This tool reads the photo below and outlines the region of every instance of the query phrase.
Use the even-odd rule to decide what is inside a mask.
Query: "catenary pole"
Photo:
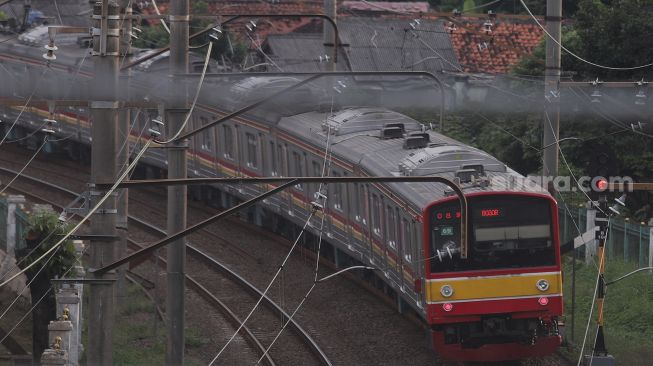
[[[556,41],[546,36],[545,86],[544,94],[545,106],[545,114],[543,122],[543,146],[547,146],[543,151],[543,175],[554,176],[558,176],[558,149],[560,112],[559,95],[559,89],[561,62],[561,52],[560,43],[562,12],[562,0],[547,0],[546,20],[546,29]],[[548,187],[550,192],[552,187]]]
[[[92,201],[106,194],[107,188],[96,189],[94,183],[115,181],[117,177],[116,140],[116,133],[118,110],[118,104],[116,100],[118,90],[119,20],[119,6],[115,1],[103,0],[94,4],[93,11],[93,47],[95,79],[94,101],[90,102],[92,123],[91,131],[92,139],[91,193]],[[89,365],[109,365],[113,364],[112,353],[112,344],[114,313],[114,288],[111,281],[90,281],[88,336],[89,350],[87,354]],[[91,231],[96,238],[91,240],[91,268],[99,268],[114,261],[116,232],[116,199],[112,195],[96,212],[92,218]],[[95,278],[102,280],[115,278],[115,271],[110,271]]]
[[[185,271],[186,243],[184,238],[178,238],[167,250],[167,286],[166,309],[167,324],[166,365],[182,365],[184,361],[185,340],[184,335],[185,291]],[[173,80],[178,73],[187,73],[189,61],[188,51],[189,41],[189,0],[172,0],[170,4],[170,68]],[[182,186],[168,187],[167,210],[167,229],[168,235],[185,229],[187,217],[187,186]],[[166,110],[166,121],[168,136],[172,136],[182,127],[187,113],[187,94],[184,89],[176,90]],[[169,178],[185,178],[187,173],[187,162],[186,151],[188,144],[188,139],[180,139],[170,144],[167,150]]]
[[[119,172],[126,168],[129,164],[129,140],[131,116],[130,109],[125,107],[119,111],[118,122],[118,131],[117,146],[118,152],[117,171]],[[122,189],[118,191],[117,202],[117,219],[116,228],[120,239],[116,248],[116,257],[121,258],[127,253],[128,227],[128,189]],[[132,22],[129,18],[132,13],[132,0],[120,0],[120,11],[125,17],[121,23],[120,54],[120,64],[124,63],[131,54],[131,43]],[[126,294],[125,279],[126,265],[117,269],[117,280],[116,287],[117,297],[122,297]],[[121,94],[129,100],[131,69],[127,69],[121,76],[121,82],[120,86]]]

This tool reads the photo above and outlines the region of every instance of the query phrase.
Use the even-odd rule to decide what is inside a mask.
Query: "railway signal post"
[[[613,366],[615,363],[614,357],[608,354],[604,339],[603,318],[603,309],[606,285],[604,276],[605,270],[605,246],[608,233],[608,221],[607,212],[609,212],[606,195],[601,195],[596,203],[597,207],[595,219],[595,223],[598,228],[595,235],[598,245],[596,250],[599,270],[599,276],[597,284],[596,294],[597,312],[598,316],[597,323],[598,327],[596,339],[591,356],[586,354],[584,365],[607,366]]]
[[[118,104],[117,100],[119,64],[119,28],[120,18],[118,5],[114,1],[103,0],[94,4],[93,11],[93,45],[95,84],[93,100],[90,104],[92,123],[92,137],[91,196],[94,201],[99,199],[107,193],[109,189],[96,187],[97,183],[115,182],[117,175],[117,146]],[[105,281],[115,279],[115,271],[111,271],[94,278],[90,283],[88,338],[89,345],[88,356],[88,364],[99,365],[112,365],[112,344],[114,313],[114,290],[113,281]],[[91,268],[100,268],[114,260],[116,237],[116,197],[111,195],[93,216],[91,228],[92,235],[91,246]]]

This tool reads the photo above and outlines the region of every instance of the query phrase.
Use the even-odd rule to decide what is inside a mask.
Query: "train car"
[[[308,221],[307,230],[314,235],[322,233],[332,253],[324,253],[338,265],[363,264],[376,268],[376,282],[381,282],[402,311],[412,310],[428,324],[434,349],[442,358],[460,361],[499,361],[546,355],[555,351],[561,342],[557,321],[562,314],[562,286],[556,202],[548,193],[488,154],[430,130],[414,119],[383,107],[347,105],[342,99],[332,108],[323,108],[324,90],[316,90],[316,110],[305,110],[306,100],[298,110],[285,109],[278,114],[278,105],[270,103],[262,110],[235,118],[192,137],[188,152],[190,177],[277,176],[441,176],[458,182],[468,198],[471,218],[468,229],[469,247],[467,259],[460,258],[459,203],[452,191],[443,185],[428,183],[353,184],[300,184],[263,201],[247,214],[255,223],[278,231],[295,233]],[[203,94],[191,120],[192,129],[241,106],[261,84],[252,79],[227,86],[209,81],[202,88]],[[224,207],[255,196],[272,187],[264,185],[233,185],[189,189],[195,198]],[[90,145],[90,125],[80,109],[59,111],[57,135],[84,145]],[[135,120],[130,140],[132,148],[137,148],[150,116],[141,112],[142,118]],[[168,162],[158,148],[144,156],[149,167],[165,170]],[[321,197],[326,199],[323,210],[311,216],[312,202]],[[8,121],[19,114],[20,107],[5,108],[3,120]],[[33,108],[27,112],[32,119],[48,116],[48,110]],[[26,56],[22,54],[20,59],[5,58],[7,68],[18,68]],[[288,79],[270,79],[260,81],[266,86],[287,84]],[[238,91],[238,95],[224,96],[219,92],[231,88]],[[21,121],[22,129],[35,129],[38,124]],[[64,72],[74,70],[72,66],[58,68]]]

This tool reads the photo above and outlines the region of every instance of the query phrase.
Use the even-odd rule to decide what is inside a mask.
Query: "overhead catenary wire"
[[[261,303],[276,280],[282,271],[287,262],[294,251],[314,214],[316,210],[312,210],[308,216],[306,221],[296,239],[293,243],[289,251],[272,278],[251,310],[243,320],[240,325],[232,335],[227,342],[219,351],[211,361],[208,366],[213,365],[235,338],[242,329]]]
[[[300,302],[295,308],[274,338],[260,357],[257,362],[257,365],[264,359],[283,332],[289,323],[293,320],[295,315],[301,308],[312,292],[320,281],[318,280],[320,256],[324,230],[324,225],[326,214],[324,211],[328,206],[328,195],[326,195],[324,201],[320,202],[323,206],[323,211],[320,224],[318,242],[316,250],[316,258],[313,283],[309,289],[302,298]],[[332,96],[331,101],[331,112],[326,117],[327,121],[325,121],[327,128],[327,133],[321,177],[328,176],[332,159],[330,150],[331,146],[330,142],[331,128],[328,122],[328,116],[333,114],[333,107],[334,99]],[[320,183],[317,192],[321,192],[323,187],[323,183]]]
[[[42,143],[32,156],[28,161],[22,168],[14,177],[14,178],[5,185],[0,191],[0,195],[6,191],[17,178],[21,176],[25,169],[28,167],[38,154],[48,142],[48,136],[47,134],[44,138]]]
[[[51,286],[32,306],[14,325],[10,330],[6,332],[5,336],[0,340],[1,345],[12,333],[34,310],[52,290]],[[75,266],[76,265],[81,263],[78,258],[77,262],[72,264],[61,277],[66,277]],[[86,252],[90,246],[87,246],[82,253],[81,256],[83,256]]]
[[[632,132],[636,134],[651,138],[653,138],[653,135],[627,127],[627,124],[614,117],[610,116],[607,112],[600,110],[600,106],[596,106],[590,109],[597,115],[607,121],[616,126]],[[591,106],[596,103],[591,103],[591,98],[585,91],[580,88],[577,89],[583,94],[585,103]],[[577,97],[581,98],[577,91],[573,88],[571,89]],[[610,100],[610,98],[607,99]]]
[[[86,216],[81,219],[77,225],[66,234],[55,244],[47,251],[45,253],[23,269],[0,284],[0,288],[1,288],[25,272],[33,266],[42,260],[53,251],[57,249],[62,244],[86,222],[113,193],[117,187],[127,176],[129,172],[133,169],[149,147],[153,140],[148,140],[148,141],[130,165],[95,206],[90,209]]]
[[[530,16],[534,21],[543,31],[546,35],[550,39],[559,46],[567,53],[573,57],[584,63],[588,64],[595,67],[609,70],[622,71],[636,70],[653,66],[653,63],[630,67],[615,67],[607,66],[590,61],[583,58],[568,49],[560,42],[554,37],[553,37],[533,14],[523,0],[519,0],[521,4]]]
[[[0,142],[0,146],[2,145],[9,135],[19,120],[22,115],[25,111],[35,93],[38,88],[38,84],[37,83],[32,91],[32,92],[23,106],[20,112],[11,125]],[[44,69],[40,76],[38,80],[42,80],[45,74],[49,69],[50,68],[44,68]]]
[[[251,310],[224,346],[219,351],[209,364],[209,366],[213,365],[215,362],[222,354],[251,317],[267,294],[279,275],[282,273],[283,269],[307,228],[317,209],[315,205],[307,217],[307,218],[301,230],[297,236],[286,256],[263,292]],[[328,172],[327,161],[329,158],[329,149],[330,129],[328,129],[322,171],[322,177]],[[321,218],[320,239],[319,243],[321,243],[322,234],[322,230],[324,222],[325,214],[323,213]],[[269,347],[261,357],[261,359],[266,356]],[[317,192],[321,192],[322,186],[321,182]],[[331,113],[333,110],[333,104],[334,100],[332,96]],[[282,328],[279,334],[283,331],[287,323]],[[317,277],[317,267],[315,276]],[[326,205],[326,199],[323,205]],[[292,319],[291,315],[288,319]]]
[[[204,81],[209,62],[212,49],[213,45],[213,42],[210,42],[207,50],[201,76],[199,82],[190,110],[188,111],[184,120],[181,126],[175,134],[170,139],[163,141],[154,141],[158,144],[167,144],[177,139],[182,132],[186,127],[191,117],[197,103]]]
[[[52,253],[30,281],[25,284],[15,298],[5,309],[0,316],[0,321],[6,315],[20,298],[25,291],[25,290],[29,288],[31,284],[35,281],[41,272],[46,268],[48,264],[57,253],[59,248]]]
[[[161,14],[155,0],[151,0],[151,2],[156,13],[156,14],[160,16]],[[165,21],[166,20],[160,19],[162,26],[164,27],[168,34],[172,33],[171,32]]]
[[[588,201],[593,201],[584,189],[586,188],[582,186],[576,177],[573,173],[569,164],[559,143],[559,139],[557,138],[555,133],[553,133],[554,141],[556,145],[563,162],[564,163],[572,178],[576,184],[579,190],[584,194]],[[545,118],[547,122],[548,127],[554,132],[553,126],[547,111],[545,109]],[[607,215],[600,207],[596,207],[596,209]]]

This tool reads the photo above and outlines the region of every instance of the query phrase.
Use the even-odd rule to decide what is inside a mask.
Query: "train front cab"
[[[427,319],[430,325],[434,349],[443,359],[461,361],[502,361],[541,356],[553,353],[561,344],[557,321],[563,310],[557,211],[556,201],[548,195],[531,193],[499,192],[482,192],[467,195],[470,220],[468,231],[468,259],[460,259],[460,205],[456,196],[433,203],[424,210],[425,265],[426,275],[425,293],[427,304]]]

